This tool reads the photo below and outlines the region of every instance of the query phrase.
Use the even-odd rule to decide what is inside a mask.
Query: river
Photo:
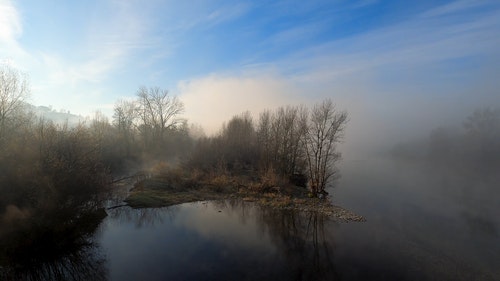
[[[110,280],[500,280],[500,249],[498,195],[492,179],[455,174],[451,172],[433,171],[415,163],[385,159],[359,160],[344,161],[340,167],[341,177],[332,193],[334,203],[367,217],[364,223],[337,223],[322,217],[266,210],[253,205],[234,202],[206,202],[185,204],[169,208],[134,210],[123,208],[115,210],[102,224],[99,243],[106,253]]]
[[[436,168],[427,164],[379,158],[358,160],[344,160],[339,167],[341,175],[334,189],[330,190],[334,203],[365,217],[367,222],[339,223],[318,215],[266,209],[253,204],[236,201],[190,203],[159,209],[134,209],[124,207],[108,210],[108,215],[100,224],[86,246],[78,248],[76,256],[62,257],[56,262],[36,265],[38,269],[18,275],[28,280],[64,279],[87,280],[319,280],[500,280],[500,221],[498,176],[453,171],[444,167]]]

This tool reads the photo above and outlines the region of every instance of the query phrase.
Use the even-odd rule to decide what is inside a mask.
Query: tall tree
[[[7,66],[0,66],[0,139],[2,138],[9,124],[17,118],[14,118],[21,113],[26,100],[29,96],[30,90],[26,77],[19,72]]]
[[[139,117],[142,122],[140,128],[147,145],[152,141],[158,144],[162,142],[166,131],[182,123],[182,119],[178,116],[184,112],[184,104],[175,96],[169,95],[169,92],[158,87],[152,87],[150,88],[142,87],[138,90],[137,94],[139,101]]]
[[[115,105],[114,110],[113,121],[113,125],[117,128],[119,136],[122,142],[125,147],[125,152],[126,156],[130,156],[131,150],[131,146],[133,141],[134,135],[134,123],[137,117],[138,111],[138,107],[136,102],[134,101],[119,100]]]
[[[220,137],[224,148],[223,156],[228,165],[233,165],[252,166],[257,159],[255,149],[255,131],[252,118],[249,112],[244,113],[233,117],[223,129]]]
[[[322,102],[315,105],[311,111],[304,140],[303,138],[306,156],[311,191],[314,197],[321,193],[325,193],[325,189],[329,181],[335,174],[335,162],[340,159],[340,153],[336,151],[336,144],[341,141],[347,120],[347,113],[337,111],[331,100],[327,99]]]
[[[303,169],[300,159],[302,155],[301,140],[305,132],[301,119],[307,116],[307,110],[303,107],[296,107],[288,106],[278,108],[275,112],[265,111],[260,116],[258,130],[257,132],[259,144],[261,148],[262,166],[266,169],[271,168],[282,176],[291,176],[296,173],[301,173]]]
[[[267,110],[261,112],[259,118],[256,135],[257,135],[257,141],[259,149],[260,155],[260,168],[266,171],[270,169],[274,168],[272,161],[273,157],[272,152],[272,145],[273,147],[272,140],[271,129],[272,115],[271,111]]]

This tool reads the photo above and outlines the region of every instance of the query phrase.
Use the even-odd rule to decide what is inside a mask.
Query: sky
[[[315,1],[237,1],[213,0],[171,1],[167,0],[129,1],[108,0],[70,1],[0,0],[0,63],[19,69],[28,75],[31,87],[30,103],[68,110],[74,114],[89,116],[98,110],[111,117],[114,104],[118,99],[133,99],[140,86],[158,86],[179,97],[186,105],[185,118],[204,127],[207,132],[214,132],[233,115],[249,110],[256,116],[264,109],[272,109],[282,105],[310,104],[329,98],[351,115],[347,135],[356,142],[364,134],[372,132],[371,138],[400,134],[466,117],[473,109],[488,106],[500,107],[500,4],[498,0],[472,1],[468,0],[448,1],[321,0]]]

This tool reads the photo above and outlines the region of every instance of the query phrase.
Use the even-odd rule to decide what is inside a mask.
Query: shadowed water
[[[80,268],[78,260],[68,263],[68,253],[63,254],[59,262],[47,264],[53,267],[74,270],[74,280],[85,280],[85,275],[79,274],[93,268],[95,275],[108,280],[500,280],[500,271],[497,267],[500,256],[500,223],[498,206],[497,175],[462,172],[427,166],[421,163],[377,159],[379,160],[344,161],[340,169],[342,176],[332,193],[335,203],[366,217],[367,223],[337,223],[319,215],[267,209],[236,201],[191,203],[160,209],[133,209],[123,207],[111,210],[90,239],[94,242],[75,250],[82,257]],[[54,277],[39,269],[37,276]],[[24,278],[28,280],[51,280],[48,278]]]
[[[323,277],[330,280],[337,275],[333,262],[331,234],[328,228],[327,218],[317,215],[309,215],[265,209],[261,209],[253,205],[227,201],[225,202],[204,202],[183,204],[174,208],[133,210],[125,208],[115,211],[103,225],[103,233],[101,244],[108,249],[110,276],[111,280],[276,280],[305,279]]]
[[[210,202],[186,204],[166,209],[152,210],[117,209],[102,225],[101,245],[107,250],[110,279],[117,280],[369,280],[498,280],[499,270],[495,267],[499,259],[499,222],[496,211],[497,194],[493,193],[486,197],[480,193],[494,192],[494,178],[477,179],[470,175],[459,175],[427,170],[424,166],[390,160],[366,160],[362,161],[346,161],[341,169],[343,176],[334,192],[334,202],[365,216],[368,222],[339,224],[320,216],[268,210],[253,205],[234,202]]]

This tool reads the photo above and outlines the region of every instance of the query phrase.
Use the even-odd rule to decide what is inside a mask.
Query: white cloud
[[[150,36],[150,22],[146,14],[139,11],[143,11],[138,5],[143,5],[143,3],[133,3],[111,2],[111,6],[99,17],[92,20],[88,23],[87,38],[83,45],[83,49],[79,50],[85,59],[78,62],[72,61],[68,61],[68,71],[72,76],[72,80],[79,80],[91,82],[98,82],[104,79],[112,72],[125,64],[135,52],[139,52],[146,49],[150,49],[159,46],[158,42],[154,37]]]
[[[393,109],[383,104],[390,100],[393,106],[406,104],[405,97],[413,95],[416,100],[423,90],[435,90],[442,85],[460,90],[464,83],[461,79],[477,75],[467,68],[440,67],[443,62],[458,59],[500,56],[497,48],[500,44],[500,11],[491,1],[481,2],[457,1],[386,27],[327,42],[298,50],[290,55],[265,61],[255,53],[239,59],[241,64],[231,69],[216,69],[216,74],[207,74],[180,82],[176,91],[186,104],[186,115],[191,121],[202,124],[208,132],[214,132],[233,115],[249,110],[256,115],[266,108],[319,100],[325,97],[332,97],[342,109],[347,109],[353,115],[353,129],[358,119],[375,120],[374,115]],[[242,16],[255,7],[247,4],[233,4],[219,5],[202,1],[196,4],[168,3],[145,5],[140,1],[133,2],[113,1],[103,9],[96,7],[96,14],[88,17],[86,33],[79,37],[82,41],[69,57],[55,48],[46,53],[32,48],[28,60],[17,42],[23,32],[21,14],[11,2],[0,0],[0,53],[31,66],[35,99],[42,104],[45,99],[58,108],[63,107],[86,114],[105,103],[110,109],[114,89],[103,84],[127,66],[148,70],[137,75],[157,81],[171,73],[164,64],[161,69],[150,70],[150,66],[164,63],[165,57],[175,55],[175,49],[184,46],[185,34],[225,23]],[[312,32],[320,32],[326,25],[323,17],[317,17],[306,24],[290,27],[263,44],[282,45],[305,41]],[[276,11],[287,16],[322,8],[320,4],[305,2],[290,10]],[[438,80],[447,72],[458,77],[453,86]],[[455,14],[473,7],[476,12],[458,17],[442,17],[451,14]],[[160,10],[165,14],[160,22],[155,16]],[[373,4],[373,1],[358,1],[356,5]],[[498,83],[490,83],[493,90]],[[485,12],[481,7],[490,7]],[[422,84],[426,87],[414,87]],[[97,93],[88,97],[88,93]],[[168,68],[175,69],[173,64]]]
[[[177,92],[179,92],[181,100],[185,103],[186,111],[186,116],[192,122],[200,124],[203,126],[207,133],[214,133],[218,131],[223,123],[227,121],[233,116],[249,110],[255,116],[265,109],[272,109],[283,105],[300,103],[303,99],[299,97],[297,91],[290,82],[278,77],[266,76],[262,75],[258,76],[249,75],[233,76],[209,75],[209,76],[179,83]]]
[[[459,119],[465,113],[493,98],[485,99],[492,91],[481,92],[486,87],[477,87],[482,84],[500,86],[489,74],[465,64],[472,62],[484,66],[497,63],[500,57],[497,47],[500,43],[500,9],[490,9],[486,12],[452,20],[438,17],[428,18],[417,16],[391,26],[301,50],[291,55],[274,61],[250,63],[250,73],[237,74],[241,69],[226,70],[230,75],[213,74],[181,83],[178,88],[186,105],[188,118],[203,125],[209,132],[213,132],[232,116],[248,110],[256,114],[267,108],[274,108],[281,105],[316,102],[326,97],[332,98],[338,105],[338,109],[346,109],[351,116],[345,148],[353,151],[368,144],[382,144],[392,137],[425,133],[432,126]]]
[[[27,54],[24,49],[20,45],[18,41],[23,32],[22,23],[22,19],[18,10],[12,2],[8,0],[0,0],[0,61],[4,61],[17,68],[21,68],[19,64],[18,60],[27,56]]]
[[[57,108],[66,108],[83,115],[90,115],[94,110],[102,109],[107,113],[112,112],[111,104],[119,93],[115,89],[111,89],[105,83],[125,67],[133,62],[136,55],[149,51],[153,51],[160,46],[159,40],[151,34],[151,24],[148,16],[148,12],[140,8],[144,3],[110,1],[108,6],[104,3],[100,6],[95,8],[95,15],[88,17],[88,21],[83,24],[85,33],[78,37],[80,41],[68,56],[64,49],[51,49],[48,53],[32,49],[32,53],[37,59],[37,63],[31,63],[31,70],[36,74],[32,76],[33,85],[36,89],[33,94],[34,102],[38,104],[45,104],[50,103]],[[165,53],[168,45],[161,50]],[[138,67],[139,63],[133,66]]]
[[[16,40],[22,33],[22,28],[21,19],[19,13],[11,1],[5,0],[0,1],[0,41],[7,42],[11,42]]]

